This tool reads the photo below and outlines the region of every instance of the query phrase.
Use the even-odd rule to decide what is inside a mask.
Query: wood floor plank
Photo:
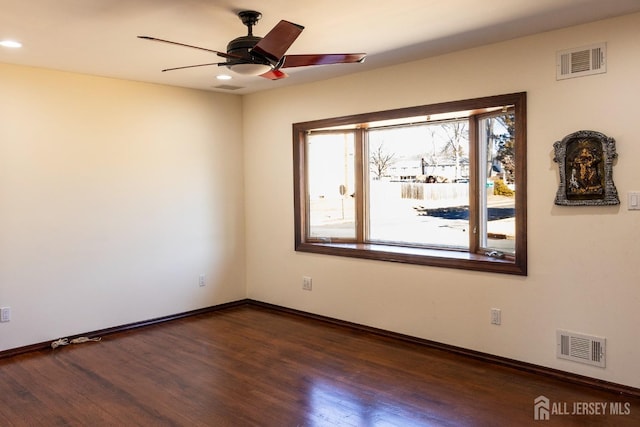
[[[640,426],[640,399],[625,397],[453,354],[448,352],[298,316],[253,306],[241,306],[106,336],[102,341],[31,353],[0,360],[0,426],[368,426],[513,426],[517,425]],[[533,401],[540,394],[571,407],[576,402],[599,402],[628,404],[631,413],[627,415],[552,415],[548,422],[533,421]]]

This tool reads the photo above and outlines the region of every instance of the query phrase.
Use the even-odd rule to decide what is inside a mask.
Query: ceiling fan
[[[234,39],[227,44],[227,52],[223,52],[148,36],[137,36],[143,39],[198,49],[214,53],[227,60],[224,62],[210,63],[163,69],[162,72],[190,68],[215,65],[227,67],[238,74],[258,76],[273,80],[285,78],[287,74],[280,69],[287,68],[346,63],[362,63],[365,59],[366,53],[332,54],[316,54],[284,55],[303,30],[303,26],[282,20],[263,37],[254,36],[252,28],[262,16],[260,12],[249,10],[238,12],[239,17],[248,30],[248,34]]]

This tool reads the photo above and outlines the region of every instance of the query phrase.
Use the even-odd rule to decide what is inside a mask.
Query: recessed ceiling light
[[[11,40],[3,40],[1,41],[0,42],[0,46],[11,48],[18,48],[22,47],[22,44],[19,42]]]
[[[219,80],[228,80],[232,79],[232,76],[223,74],[219,75],[218,75],[215,77]]]

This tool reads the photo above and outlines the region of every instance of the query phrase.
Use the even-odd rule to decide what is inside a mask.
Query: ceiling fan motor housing
[[[236,38],[228,43],[227,48],[227,53],[231,55],[239,56],[246,59],[247,62],[256,63],[263,63],[268,65],[269,63],[266,59],[255,55],[251,55],[251,51],[253,48],[263,37],[248,35]],[[243,62],[228,58],[226,62],[233,63],[238,63]]]

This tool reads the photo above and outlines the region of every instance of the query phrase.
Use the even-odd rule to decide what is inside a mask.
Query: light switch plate
[[[0,310],[0,322],[9,322],[11,319],[11,308],[9,307],[1,307]]]
[[[640,210],[640,192],[636,191],[630,191],[632,192],[628,192],[628,210]]]

